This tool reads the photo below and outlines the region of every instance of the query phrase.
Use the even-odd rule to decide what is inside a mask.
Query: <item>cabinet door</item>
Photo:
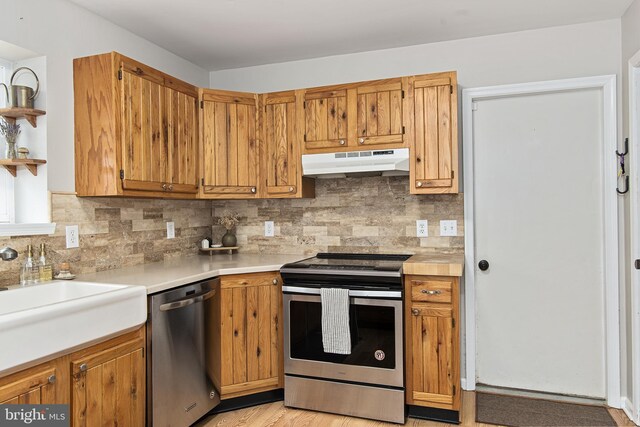
[[[313,152],[314,149],[319,149],[341,147],[346,147],[347,143],[348,131],[347,90],[322,89],[305,91],[303,104],[304,130],[304,137],[305,151]]]
[[[358,146],[375,145],[389,145],[402,146],[404,140],[403,103],[404,94],[401,78],[394,81],[367,86],[357,87],[357,142]]]
[[[457,376],[455,363],[457,347],[454,342],[455,338],[452,308],[447,305],[438,306],[414,303],[411,305],[410,328],[410,333],[407,338],[411,340],[411,372],[407,373],[411,376],[412,389],[408,391],[408,403],[447,409],[454,409],[454,396],[457,391]]]
[[[203,186],[203,194],[209,198],[253,198],[257,197],[258,173],[258,149],[256,141],[256,96],[252,94],[240,94],[232,95],[227,92],[215,91],[203,91],[201,115],[202,127],[202,149],[204,181]]]
[[[412,104],[414,117],[413,140],[411,153],[410,182],[411,194],[452,193],[457,193],[458,187],[457,102],[457,87],[454,73],[448,73],[444,76],[440,77],[423,78],[417,77],[411,80],[412,90]]]
[[[163,77],[140,65],[122,61],[121,66],[122,120],[122,153],[122,169],[121,176],[123,189],[128,190],[157,191],[164,191],[163,187],[169,181],[168,172],[169,146],[165,137],[166,131],[164,120],[164,113],[165,91],[163,85]]]
[[[72,426],[112,425],[142,427],[145,423],[145,372],[144,341],[143,335],[115,344],[107,343],[93,347],[70,357],[72,381],[71,400]]]
[[[277,273],[258,273],[254,274],[223,277],[221,281],[221,358],[222,362],[221,373],[221,395],[223,399],[274,389],[282,385],[281,318],[282,307],[281,294],[281,281]]]
[[[57,367],[52,363],[45,363],[45,364],[37,366],[4,378],[0,379],[0,405],[5,404],[44,404],[67,403],[57,394],[56,381],[65,381],[59,373]]]
[[[296,99],[294,91],[285,93],[269,94],[263,96],[264,112],[263,120],[264,142],[264,172],[266,183],[265,191],[268,196],[283,197],[295,197],[298,192],[299,178],[301,174],[300,154],[299,145],[300,141],[296,123]]]
[[[165,88],[166,109],[165,113],[169,154],[169,178],[170,191],[186,193],[196,193],[198,188],[198,165],[197,158],[198,144],[197,97],[169,88]]]

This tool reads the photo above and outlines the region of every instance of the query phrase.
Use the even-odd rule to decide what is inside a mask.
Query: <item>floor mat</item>
[[[488,393],[476,393],[476,422],[517,427],[532,426],[616,426],[616,423],[605,407],[575,404],[545,400],[503,395]]]

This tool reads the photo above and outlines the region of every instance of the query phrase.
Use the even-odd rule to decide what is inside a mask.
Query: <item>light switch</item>
[[[457,236],[457,221],[455,220],[441,220],[440,223],[440,236]]]

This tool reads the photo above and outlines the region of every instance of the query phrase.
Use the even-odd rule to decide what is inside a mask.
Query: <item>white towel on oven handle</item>
[[[322,324],[322,339],[324,352],[336,354],[351,354],[351,341],[349,323],[349,290],[336,288],[321,288]]]

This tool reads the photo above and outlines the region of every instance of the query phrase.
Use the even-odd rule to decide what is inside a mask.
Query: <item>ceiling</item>
[[[312,0],[70,0],[75,3],[140,36],[208,70],[218,70],[404,46],[615,18],[622,16],[633,0]]]

